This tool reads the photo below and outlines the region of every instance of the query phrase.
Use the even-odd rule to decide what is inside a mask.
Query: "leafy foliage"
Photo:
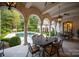
[[[28,23],[29,28],[28,26],[29,31],[32,31],[37,32],[37,27],[38,21],[36,16],[31,16],[29,20],[29,25]]]
[[[8,42],[10,47],[16,46],[21,44],[21,39],[17,36],[10,38],[1,38],[0,36],[0,40],[5,41],[3,42]]]
[[[51,36],[53,36],[57,35],[57,31],[53,28],[51,32]]]
[[[21,43],[21,41],[19,37],[17,35],[16,37],[12,37],[9,41],[9,43],[10,47],[20,45]]]
[[[16,10],[15,9],[9,10],[7,8],[3,8],[0,13],[2,14],[0,14],[1,18],[0,21],[1,19],[1,26],[0,24],[1,28],[1,35],[4,36],[11,32],[12,32],[13,29],[17,29],[17,32],[20,28],[22,30],[20,30],[21,32],[24,28],[23,29],[24,25],[24,22],[20,20],[23,20],[23,18],[21,14]]]
[[[9,43],[10,38],[1,38],[0,40],[4,41]]]
[[[45,34],[43,35],[49,36],[49,32],[42,32],[42,34]]]

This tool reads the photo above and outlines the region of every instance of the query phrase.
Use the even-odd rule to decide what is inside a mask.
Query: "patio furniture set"
[[[33,45],[30,45],[30,43],[28,43],[28,52],[26,56],[28,56],[29,52],[33,55],[32,56],[38,55],[42,57],[48,57],[56,55],[56,56],[60,56],[59,50],[61,49],[64,55],[63,46],[62,48],[63,41],[64,40],[58,37],[45,37],[42,35],[35,35],[33,36],[32,37],[33,41]],[[38,54],[37,55],[37,53],[38,53]]]
[[[27,58],[30,52],[32,56],[33,57],[38,55],[40,57],[48,57],[56,55],[56,56],[60,56],[60,50],[59,52],[60,48],[64,55],[63,46],[62,48],[63,40],[60,36],[50,37],[45,37],[42,35],[36,35],[38,34],[32,36],[33,44],[32,46],[29,42],[28,45],[28,51],[26,56]],[[0,41],[0,56],[4,56],[4,42],[2,41]]]

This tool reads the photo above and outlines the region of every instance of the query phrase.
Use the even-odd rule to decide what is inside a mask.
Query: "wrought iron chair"
[[[64,51],[62,46],[63,42],[63,40],[59,40],[61,41],[54,43],[54,45],[52,46],[56,47],[57,52],[57,56],[60,56],[59,51],[60,48],[64,55]]]
[[[54,56],[56,54],[58,56],[60,56],[59,49],[61,49],[64,55],[64,51],[62,46],[63,42],[63,40],[58,41],[57,39],[56,41],[51,43],[50,45],[46,46],[44,50],[45,54],[45,55],[49,57],[50,56]]]
[[[36,45],[32,46],[31,47],[30,43],[28,43],[28,51],[26,56],[28,56],[29,52],[32,54],[32,58],[35,54],[36,57],[37,53],[36,55],[37,52],[40,57],[40,48],[37,46]]]
[[[36,44],[37,38],[38,35],[36,34],[32,36],[33,44]]]
[[[53,43],[49,44],[50,45],[43,47],[45,48],[44,51],[45,56],[48,57],[52,56],[56,54],[56,49],[53,45]]]
[[[0,40],[0,57],[4,56],[4,42]]]

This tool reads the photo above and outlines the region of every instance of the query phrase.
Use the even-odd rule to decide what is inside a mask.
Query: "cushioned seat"
[[[53,43],[49,44],[48,46],[44,47],[44,52],[46,56],[52,56],[57,53],[56,49],[57,48],[53,46]]]
[[[38,55],[35,53],[39,52],[38,53],[40,57],[40,48],[39,47],[35,45],[31,46],[29,42],[28,44],[28,52],[26,56],[28,56],[28,54],[30,51],[33,57],[34,54]]]
[[[39,51],[39,47],[35,46],[32,46],[32,54],[33,54]]]

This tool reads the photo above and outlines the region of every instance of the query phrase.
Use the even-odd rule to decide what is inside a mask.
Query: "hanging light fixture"
[[[59,8],[59,13],[58,20],[56,21],[61,22],[62,20],[62,16],[60,14],[60,5]]]
[[[16,7],[16,2],[7,2],[8,9],[11,10],[11,7]]]

